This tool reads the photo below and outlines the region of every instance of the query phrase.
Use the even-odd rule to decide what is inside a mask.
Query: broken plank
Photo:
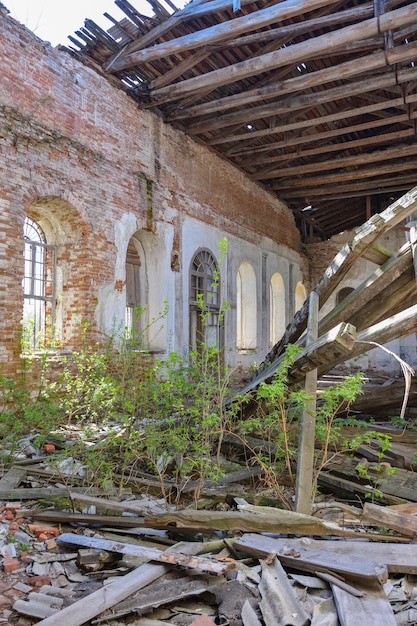
[[[219,486],[230,484],[236,482],[240,483],[254,478],[263,475],[264,471],[261,467],[254,466],[256,467],[249,467],[240,469],[230,473],[214,481],[203,481],[202,486],[203,489],[208,489]],[[202,482],[195,480],[189,482],[185,487],[180,490],[182,494],[188,493],[195,490]]]
[[[376,582],[385,583],[389,575],[385,564],[359,557],[353,558],[347,555],[335,555],[329,550],[300,546],[296,549],[280,545],[270,538],[254,534],[246,534],[236,540],[233,546],[257,558],[272,561],[276,556],[284,566],[291,567],[298,570],[312,572],[329,571],[351,580],[371,583]]]
[[[44,488],[18,488],[7,491],[3,489],[0,490],[0,500],[31,500],[57,498],[69,498],[69,489],[56,487],[46,487]],[[72,492],[87,493],[93,495],[117,495],[120,491],[116,488],[111,488],[104,490],[99,488],[89,487],[84,488],[72,488]]]
[[[371,497],[376,501],[391,505],[404,503],[405,498],[402,498],[391,495],[381,491],[381,488],[376,489],[370,485],[363,485],[354,481],[334,475],[328,471],[321,471],[318,477],[318,482],[319,486],[333,493],[338,493],[350,496],[354,495],[355,497],[359,495],[365,498]]]
[[[71,605],[66,607],[57,613],[37,623],[37,626],[60,626],[67,624],[73,626],[80,626],[96,616],[103,611],[113,606],[160,577],[168,571],[166,565],[144,564],[129,573],[92,593]],[[174,554],[179,551],[183,554],[193,555],[197,554],[201,548],[201,543],[180,543],[173,546],[166,551],[167,554]]]
[[[111,541],[94,537],[88,537],[70,533],[64,533],[56,540],[61,544],[74,545],[93,548],[140,557],[146,560],[152,560],[169,564],[173,564],[180,565],[184,567],[195,568],[207,572],[221,574],[234,569],[234,563],[230,562],[224,563],[217,560],[200,557],[189,556],[184,554],[174,553],[170,553],[153,548],[148,548],[121,542]]]
[[[290,511],[268,507],[248,507],[241,511],[182,510],[144,517],[145,526],[160,528],[170,527],[174,528],[189,529],[199,532],[218,530],[238,530],[246,532],[278,532],[311,535],[332,535],[353,536],[354,532],[342,529],[335,524],[324,522],[314,517]]]
[[[72,513],[72,512],[48,510],[28,510],[23,517],[31,517],[36,520],[72,524],[90,524],[121,528],[136,528],[143,525],[144,517],[122,516],[117,516],[93,514]]]
[[[264,550],[261,554],[279,552],[287,548],[298,550],[305,547],[321,550],[328,550],[336,555],[341,555],[363,558],[385,564],[389,573],[400,573],[417,575],[417,544],[388,543],[362,540],[360,534],[358,540],[337,540],[327,539],[323,540],[304,537],[300,538],[278,538],[256,535],[256,544],[258,548]],[[238,548],[236,540],[234,546]]]
[[[384,498],[388,496],[397,498],[402,498],[410,501],[417,502],[417,474],[414,472],[398,468],[392,473],[384,464],[376,463],[375,464],[369,463],[366,467],[366,471],[369,477],[368,481],[372,481],[374,487],[370,493],[381,492]],[[343,459],[343,464],[335,462],[326,466],[326,470],[343,475],[343,477],[354,481],[357,477],[357,460],[353,459]],[[398,504],[401,502],[391,502],[391,504]]]
[[[276,626],[276,624],[290,624],[293,626],[305,626],[310,623],[309,617],[297,597],[280,562],[276,560],[269,564],[264,561],[261,561],[262,574],[259,589],[262,599],[259,604],[265,626]]]
[[[341,626],[358,626],[358,624],[378,624],[378,626],[398,626],[391,606],[382,587],[377,585],[373,588],[363,585],[357,587],[357,591],[362,591],[363,595],[359,597],[354,596],[337,586],[332,584],[331,586],[334,600]]]
[[[0,492],[7,492],[18,487],[20,483],[25,477],[27,472],[26,468],[16,467],[11,467],[7,473],[0,480]],[[4,499],[9,499],[8,497]]]
[[[412,515],[393,510],[387,507],[383,507],[370,503],[365,503],[364,506],[362,519],[366,522],[380,527],[387,528],[411,537],[415,538],[417,533],[417,518]]]
[[[210,582],[200,577],[196,579],[191,579],[187,577],[169,579],[165,576],[159,580],[133,596],[114,606],[109,614],[106,613],[95,620],[93,623],[107,623],[111,620],[119,619],[131,613],[143,614],[150,611],[151,609],[160,607],[188,597],[200,596],[209,590]]]
[[[115,501],[102,498],[94,497],[88,494],[78,493],[74,493],[71,491],[69,495],[73,502],[77,502],[91,506],[92,505],[105,510],[119,511],[139,515],[143,512],[143,508],[146,508],[147,501],[145,500]]]

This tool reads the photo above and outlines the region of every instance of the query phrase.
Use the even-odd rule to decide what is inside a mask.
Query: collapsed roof
[[[85,63],[91,63],[135,98],[140,108],[153,110],[168,122],[214,150],[287,203],[294,213],[304,239],[319,237],[324,240],[341,231],[357,227],[372,215],[380,212],[416,184],[417,54],[417,3],[400,0],[286,0],[269,2],[265,0],[194,0],[180,10],[167,0],[168,9],[156,0],[148,0],[154,11],[154,17],[145,16],[126,0],[115,0],[127,17],[119,21],[106,14],[112,25],[107,32],[88,19],[80,30],[70,37],[72,53]]]

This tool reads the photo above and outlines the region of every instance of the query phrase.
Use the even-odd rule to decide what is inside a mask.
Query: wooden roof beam
[[[345,156],[342,160],[334,159],[324,161],[320,161],[297,166],[283,167],[268,172],[255,174],[250,177],[256,180],[266,180],[272,178],[286,178],[290,174],[291,176],[304,175],[308,173],[319,172],[323,173],[334,169],[343,170],[350,167],[355,167],[365,165],[371,163],[373,164],[389,160],[402,159],[417,154],[417,143],[409,145],[396,145],[385,150],[375,151],[363,153],[357,155]],[[350,148],[350,143],[346,142],[343,147]]]
[[[329,144],[324,142],[320,147],[308,150],[300,151],[295,151],[291,153],[284,153],[277,155],[259,159],[255,157],[243,163],[239,160],[239,166],[244,167],[251,164],[258,167],[264,163],[273,164],[279,162],[287,164],[294,160],[297,160],[312,156],[334,152],[342,153],[350,149],[364,146],[368,147],[382,143],[384,144],[404,138],[415,136],[415,132],[414,128],[407,128],[405,130],[382,134],[371,137],[365,137],[361,139]],[[262,180],[261,176],[274,175],[270,164],[269,167],[257,172],[254,177],[258,180]],[[315,144],[322,140],[320,133],[315,136]],[[344,158],[341,153],[337,158]],[[400,116],[406,119],[408,116]]]
[[[379,110],[396,107],[403,108],[410,102],[414,102],[417,96],[413,94],[404,98],[398,98],[386,101],[379,104],[374,104],[339,112],[321,116],[311,119],[297,121],[282,125],[260,130],[254,130],[236,135],[231,134],[227,135],[223,132],[221,136],[212,139],[206,143],[212,146],[239,141],[248,141],[249,136],[253,139],[268,136],[299,129],[313,128],[320,124],[343,120],[353,117],[359,117],[366,114],[373,114]],[[284,101],[280,104],[280,108],[277,107],[276,114],[282,114],[288,112],[293,112],[299,108],[305,108],[309,99],[313,105],[313,99],[316,95],[317,99],[320,94],[309,94],[308,97],[302,96],[300,98],[288,99]],[[362,81],[354,87],[351,87],[351,95],[355,95],[370,87],[370,81]],[[326,93],[331,102],[335,94],[335,90],[327,90]],[[396,78],[392,76],[381,81],[384,85],[388,80],[392,81]],[[413,72],[417,72],[417,68],[413,68]],[[372,83],[373,87],[377,81],[373,81]]]
[[[155,91],[152,95],[156,101],[159,96],[163,98],[167,96],[178,98],[190,93],[194,93],[200,89],[210,86],[214,89],[223,85],[233,82],[296,62],[303,62],[307,59],[320,53],[324,50],[328,53],[350,43],[376,36],[381,33],[417,22],[417,3],[413,3],[407,6],[382,15],[378,18],[372,18],[311,39],[261,56],[253,59],[248,59],[230,66],[212,71]],[[204,37],[199,46],[209,43]],[[282,2],[276,7],[283,7],[287,2]],[[220,27],[229,26],[230,35],[230,24],[220,24]],[[249,20],[253,16],[245,16],[244,20]]]
[[[210,27],[172,40],[143,49],[128,53],[127,48],[111,60],[105,67],[105,71],[115,72],[128,69],[142,63],[160,59],[170,55],[176,54],[226,40],[243,33],[252,31],[313,10],[325,6],[333,6],[337,0],[284,0],[278,4],[269,7]],[[135,45],[143,44],[144,37]]]
[[[355,82],[347,83],[337,87],[317,92],[307,93],[286,100],[282,99],[258,106],[252,107],[242,107],[237,111],[194,122],[187,125],[188,131],[195,135],[240,123],[251,122],[270,116],[308,106],[316,106],[321,103],[330,102],[342,98],[349,98],[355,95],[368,92],[373,89],[379,89],[397,85],[399,80],[398,74],[393,71],[378,75],[374,78],[366,76]],[[411,60],[417,57],[417,43],[409,47],[404,45],[394,58],[404,60]],[[374,55],[370,55],[369,62],[367,57],[358,59],[356,74],[361,74],[361,61],[366,67],[366,72],[373,63],[372,59]],[[297,78],[297,91],[307,89],[310,81],[308,80],[302,81]],[[385,61],[385,56],[382,52],[382,57],[376,53],[375,65]],[[412,73],[417,74],[417,68],[412,68]],[[328,76],[330,72],[319,70],[325,72],[324,76]],[[301,87],[304,81],[306,87]],[[335,72],[339,66],[335,66]]]
[[[285,190],[279,193],[279,197],[292,203],[299,201],[304,207],[306,196],[310,201],[317,202],[329,202],[335,200],[359,197],[363,197],[364,193],[375,196],[391,193],[402,192],[408,190],[415,180],[415,175],[411,172],[403,176],[390,178],[386,176],[381,180],[363,181],[359,183],[347,183],[341,186],[337,183],[332,185],[326,186],[318,184],[317,188],[310,188],[307,193],[304,189],[296,190]]]

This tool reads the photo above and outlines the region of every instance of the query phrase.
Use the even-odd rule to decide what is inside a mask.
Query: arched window
[[[24,297],[23,320],[24,338],[25,348],[39,348],[45,345],[47,338],[52,338],[55,321],[55,283],[56,259],[55,246],[48,245],[43,231],[35,221],[27,217],[24,223],[24,268],[23,291]]]
[[[337,292],[336,299],[336,305],[339,305],[348,295],[354,291],[354,288],[350,287],[344,287]]]
[[[257,304],[256,281],[256,276],[252,266],[249,263],[245,262],[241,264],[237,273],[237,350],[254,350],[257,346]]]
[[[190,311],[190,346],[192,350],[198,349],[202,343],[212,347],[222,347],[222,320],[220,316],[220,278],[217,262],[209,250],[202,249],[195,256],[191,264],[190,273],[190,295],[189,299]]]
[[[277,272],[271,277],[270,286],[270,347],[274,346],[284,333],[286,325],[285,322],[285,288],[282,276]]]
[[[302,308],[303,305],[307,297],[307,293],[304,284],[300,281],[299,281],[296,286],[295,293],[295,313]]]
[[[141,334],[143,331],[142,317],[143,313],[142,309],[143,305],[141,294],[141,268],[142,262],[138,251],[139,243],[135,240],[131,239],[128,245],[126,259],[126,299],[125,322],[126,330],[128,338],[132,340],[136,343],[141,343]]]

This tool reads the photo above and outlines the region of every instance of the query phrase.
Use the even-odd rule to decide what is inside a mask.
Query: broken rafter
[[[242,61],[230,67],[221,68],[180,82],[156,91],[152,95],[157,100],[159,96],[182,97],[186,94],[195,93],[200,89],[210,87],[214,89],[222,85],[235,82],[251,76],[294,63],[300,63],[311,57],[322,53],[322,50],[333,51],[361,39],[365,39],[396,28],[417,22],[417,2],[406,7],[389,12],[377,18],[372,18],[361,23],[348,26],[331,33],[318,36],[311,40],[290,46],[253,58]],[[148,58],[143,51],[134,54],[141,55],[141,61],[150,60],[158,56],[151,47]],[[199,42],[198,47],[211,42],[204,37],[196,38]],[[165,46],[163,55],[181,51],[171,46],[171,51]],[[138,56],[134,63],[132,54],[132,61],[129,65],[130,68],[138,63]],[[287,2],[282,2],[275,7],[283,7]],[[244,20],[250,20],[251,16],[245,16]],[[219,26],[228,26],[227,22]],[[218,41],[221,37],[210,40]],[[299,2],[300,7],[305,3]],[[166,44],[161,44],[161,49]]]
[[[198,48],[228,39],[233,36],[261,28],[288,18],[293,17],[323,6],[330,6],[335,4],[337,0],[285,0],[278,4],[232,20],[227,21],[200,31],[187,35],[141,50],[118,56],[105,67],[105,71],[115,72],[133,67],[139,64],[163,58],[167,56]],[[181,84],[188,82],[184,80]]]

